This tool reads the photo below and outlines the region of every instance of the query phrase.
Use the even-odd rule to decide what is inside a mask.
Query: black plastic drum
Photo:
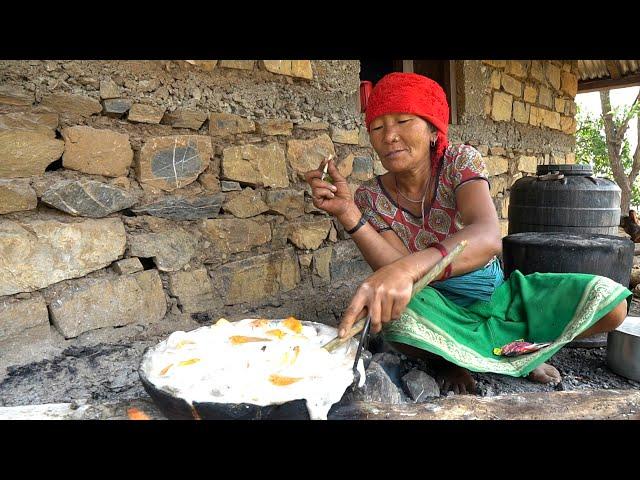
[[[594,234],[617,235],[620,218],[621,189],[609,179],[594,177],[590,165],[567,165],[538,165],[536,176],[528,176],[517,180],[511,188],[508,217],[509,223],[509,234],[524,232],[566,232],[574,234],[590,233]]]
[[[634,253],[634,243],[626,237],[592,234],[572,234],[553,232],[528,232],[509,235],[503,238],[503,256],[505,276],[507,277],[516,269],[525,274],[536,273],[588,273],[607,277],[628,288]]]

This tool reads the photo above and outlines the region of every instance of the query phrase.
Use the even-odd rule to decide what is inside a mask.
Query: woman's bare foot
[[[476,383],[468,370],[452,363],[446,361],[437,367],[437,372],[436,376],[441,393],[446,393],[451,390],[456,394],[471,394],[476,392]]]
[[[546,363],[544,363],[534,369],[527,377],[529,380],[540,383],[550,383],[553,385],[557,385],[562,379],[562,378],[558,370],[554,367]]]

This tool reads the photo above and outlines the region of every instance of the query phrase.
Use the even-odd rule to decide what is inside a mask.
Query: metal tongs
[[[352,327],[345,337],[341,338],[338,336],[321,347],[328,351],[332,352],[362,330],[353,366],[354,380],[354,385],[358,384],[360,379],[360,375],[357,369],[358,363],[363,349],[368,342],[368,337],[371,319],[367,313],[366,317],[361,317]],[[468,243],[467,240],[461,240],[456,246],[419,280],[413,285],[411,297],[412,298],[442,273],[447,266],[461,253]]]

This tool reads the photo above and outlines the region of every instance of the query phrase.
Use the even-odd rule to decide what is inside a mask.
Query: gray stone
[[[177,136],[157,137],[147,140],[141,150],[136,165],[136,169],[140,182],[148,184],[166,191],[172,191],[185,186],[195,181],[202,172],[208,167],[210,158],[214,155],[210,138],[197,135],[179,135]]]
[[[122,220],[115,218],[96,220],[88,220],[78,223],[65,223],[50,221],[23,219],[20,223],[0,219],[0,296],[23,292],[30,292],[64,280],[83,276],[90,272],[104,268],[123,255],[125,249],[126,237]]]
[[[173,229],[175,230],[156,233],[132,235],[129,238],[129,255],[144,258],[153,258],[154,262],[160,271],[175,271],[179,270],[187,264],[195,254],[195,249],[197,241],[193,236],[181,229]]]
[[[402,377],[406,372],[400,357],[396,352],[384,352],[380,353],[374,354],[372,358],[372,362],[377,362],[385,371],[391,380],[397,387],[401,389],[403,385],[402,382]]]
[[[356,285],[360,283],[367,277],[373,273],[372,269],[363,258],[358,248],[352,241],[343,241],[336,244],[334,248],[333,256],[331,262],[331,272],[332,284],[347,282]]]
[[[364,386],[346,394],[349,401],[375,402],[379,402],[391,404],[399,404],[404,402],[404,395],[393,382],[389,377],[381,365],[374,361],[371,362],[366,370],[366,380]]]
[[[35,294],[31,298],[24,300],[18,300],[6,297],[0,300],[0,342],[12,337],[20,335],[27,330],[41,326],[49,326],[49,318],[46,303],[40,294]]]
[[[98,218],[104,217],[114,212],[129,208],[137,201],[137,197],[131,193],[107,184],[91,180],[71,180],[59,182],[45,192],[41,199],[44,203],[74,216],[80,216]]]
[[[31,186],[27,179],[8,180],[0,179],[0,214],[4,214],[19,211],[31,210],[37,207],[37,196],[35,191]]]
[[[134,208],[132,211],[137,214],[144,214],[174,220],[194,220],[217,217],[220,211],[221,205],[224,199],[224,195],[220,193],[219,194],[200,196],[195,198],[169,197],[165,197],[158,201],[150,204]]]
[[[242,189],[241,185],[237,182],[232,181],[228,181],[222,180],[221,183],[221,189],[223,192],[236,191],[241,191]]]
[[[66,338],[74,338],[84,332],[100,328],[121,326],[131,324],[147,324],[161,320],[166,312],[166,300],[160,276],[156,270],[149,270],[135,274],[121,276],[114,279],[90,280],[80,287],[63,289],[59,292],[55,292],[49,306],[52,322]]]
[[[140,261],[136,256],[131,258],[127,258],[119,261],[114,264],[113,268],[115,272],[121,275],[135,273],[141,271],[143,271],[143,267]]]
[[[103,100],[104,109],[104,113],[109,116],[118,117],[122,116],[130,110],[132,103],[129,99],[118,98]]]
[[[401,378],[405,391],[415,402],[420,402],[425,401],[431,397],[440,397],[440,389],[433,377],[421,370],[416,368],[412,370]]]

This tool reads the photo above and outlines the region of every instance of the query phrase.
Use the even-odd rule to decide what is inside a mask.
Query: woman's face
[[[374,119],[370,125],[370,136],[371,144],[378,154],[385,169],[391,172],[399,173],[429,166],[430,144],[436,137],[425,120],[415,115],[400,113],[393,113],[380,116]]]

